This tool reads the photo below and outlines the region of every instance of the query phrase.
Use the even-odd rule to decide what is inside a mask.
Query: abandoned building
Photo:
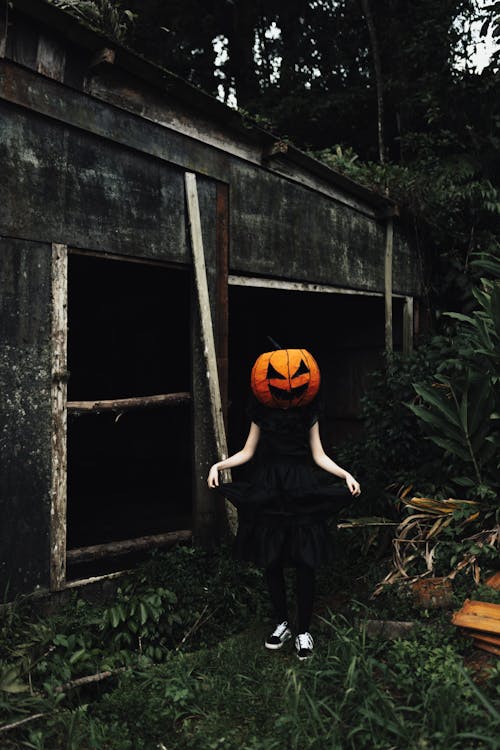
[[[315,355],[323,374],[327,407],[324,440],[327,451],[356,427],[365,378],[386,348],[411,349],[421,284],[419,264],[411,234],[393,202],[357,184],[248,121],[244,116],[42,0],[16,0],[0,20],[0,310],[1,466],[0,585],[3,598],[39,590],[61,590],[123,566],[124,553],[192,537],[202,545],[217,539],[225,522],[224,504],[206,487],[206,471],[224,448],[224,414],[230,452],[238,448],[246,430],[245,402],[251,365],[258,354],[271,348],[268,335],[285,347],[305,347]]]

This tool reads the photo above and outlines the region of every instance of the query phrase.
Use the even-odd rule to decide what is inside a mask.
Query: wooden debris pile
[[[452,622],[473,638],[474,646],[500,656],[500,604],[471,600],[467,599],[459,611],[455,612],[452,618]],[[494,575],[486,582],[488,586],[500,591],[500,572]]]

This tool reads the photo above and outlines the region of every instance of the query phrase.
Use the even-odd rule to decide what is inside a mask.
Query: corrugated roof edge
[[[239,134],[258,142],[268,150],[282,139],[261,127],[248,116],[229,107],[215,98],[173,73],[106,35],[101,31],[45,0],[14,0],[14,8],[48,28],[53,29],[64,35],[73,42],[93,51],[97,51],[105,46],[113,48],[116,52],[115,64],[150,83],[192,108],[224,124]],[[358,183],[288,143],[287,153],[279,156],[363,200],[367,203],[380,209],[381,216],[398,214],[398,208],[395,201]]]

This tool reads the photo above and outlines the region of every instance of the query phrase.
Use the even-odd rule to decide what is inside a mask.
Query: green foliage
[[[416,630],[411,638],[391,643],[368,640],[357,621],[392,613],[388,602],[348,602],[353,585],[359,585],[359,574],[378,575],[353,555],[341,533],[336,542],[340,557],[335,568],[323,571],[318,583],[322,595],[347,594],[346,617],[329,615],[314,624],[317,653],[311,663],[298,663],[291,647],[271,655],[262,645],[268,626],[253,623],[262,599],[261,578],[250,568],[238,567],[225,550],[209,553],[186,548],[155,556],[121,584],[113,600],[103,607],[75,597],[68,606],[37,620],[21,607],[8,610],[2,623],[4,665],[0,673],[20,693],[0,689],[0,727],[14,720],[35,717],[32,721],[0,735],[1,750],[19,750],[28,746],[40,750],[157,750],[162,747],[183,750],[219,749],[280,750],[285,747],[315,750],[326,747],[357,750],[393,747],[462,750],[491,748],[500,726],[494,705],[500,687],[498,671],[493,668],[479,691],[463,668],[462,655],[468,644],[438,613]],[[90,686],[66,687],[72,679],[121,665],[129,665],[108,679]],[[415,615],[403,591],[393,605],[395,614]],[[158,664],[154,651],[145,652],[160,637],[167,639]],[[212,616],[200,620],[199,627],[182,643],[208,603]],[[182,623],[167,620],[170,613],[177,613]],[[138,633],[145,627],[141,650]]]
[[[425,439],[425,433],[416,416],[411,414],[405,404],[414,397],[413,382],[430,376],[436,369],[442,355],[442,347],[422,344],[411,356],[405,357],[400,353],[395,353],[387,357],[383,368],[371,372],[361,404],[361,416],[363,420],[363,429],[359,439],[341,447],[336,454],[341,464],[350,466],[363,485],[363,493],[358,505],[361,514],[392,515],[396,490],[402,485],[409,485],[419,480],[432,484],[435,480],[439,451]],[[388,494],[389,485],[393,490]]]
[[[109,0],[48,0],[53,4],[75,16],[79,19],[98,29],[115,41],[123,43],[130,33],[130,29],[137,15],[130,10],[122,10],[119,3]]]
[[[175,611],[177,596],[172,592],[162,587],[155,588],[149,585],[146,577],[142,576],[137,583],[134,579],[118,589],[114,604],[104,611],[101,625],[103,636],[106,640],[110,640],[113,648],[122,653],[124,659],[129,655],[134,659],[134,652],[143,654],[155,662],[164,658],[165,650],[173,646],[172,633],[174,624],[182,625],[182,619]]]
[[[500,378],[500,260],[492,254],[474,255],[471,265],[494,278],[482,278],[473,291],[476,307],[470,315],[448,313],[456,322],[456,332],[453,340],[454,356],[443,359],[438,368],[432,386],[415,384],[414,388],[422,403],[407,405],[425,427],[431,440],[444,451],[451,483],[464,488],[475,496],[495,503],[500,486],[498,449],[500,445],[498,418],[500,399],[498,385]]]

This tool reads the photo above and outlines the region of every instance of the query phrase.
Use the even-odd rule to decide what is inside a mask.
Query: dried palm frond
[[[433,576],[435,572],[435,558],[439,535],[454,522],[454,511],[471,509],[470,515],[457,521],[460,529],[478,518],[481,511],[478,501],[452,498],[445,500],[414,497],[406,499],[406,490],[400,494],[400,501],[412,512],[398,525],[393,542],[393,568],[377,586],[373,594],[374,597],[381,593],[386,585],[401,581],[412,583],[427,576]],[[445,577],[452,581],[459,571],[470,569],[476,582],[480,581],[480,569],[477,559],[478,554],[468,552]],[[500,526],[494,529],[483,531],[461,541],[469,541],[482,549],[485,545],[497,547],[500,541]],[[425,571],[411,576],[410,571],[415,562],[420,560],[425,566]]]

